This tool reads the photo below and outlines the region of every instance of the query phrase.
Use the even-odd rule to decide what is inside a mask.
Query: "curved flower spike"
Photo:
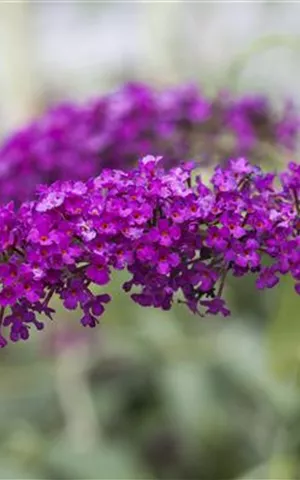
[[[84,183],[71,181],[59,182],[38,189],[36,200],[23,204],[16,212],[11,204],[0,207],[1,228],[0,233],[0,346],[5,346],[8,338],[12,341],[27,340],[32,326],[40,330],[44,327],[39,316],[52,318],[54,311],[50,306],[53,295],[58,296],[66,309],[80,308],[82,312],[82,326],[95,327],[111,298],[108,293],[111,273],[114,269],[126,269],[130,277],[123,285],[125,293],[134,290],[130,297],[141,306],[169,310],[175,301],[183,302],[193,313],[229,315],[229,311],[222,294],[229,273],[235,276],[255,275],[258,288],[273,288],[283,275],[291,275],[295,281],[295,291],[300,294],[300,213],[299,209],[300,187],[300,165],[291,162],[287,171],[280,174],[281,186],[274,175],[266,174],[243,159],[230,160],[226,166],[216,168],[209,185],[204,185],[191,168],[177,167],[168,171],[164,170],[162,159],[148,156],[140,160],[137,167],[129,171],[105,170],[98,176]],[[92,284],[101,285],[104,292],[95,294]]]

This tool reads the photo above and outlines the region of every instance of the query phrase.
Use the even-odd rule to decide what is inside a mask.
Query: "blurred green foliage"
[[[298,361],[297,308],[299,300],[285,284],[272,293],[258,294],[248,281],[230,282],[227,291],[235,315],[229,319],[192,317],[182,306],[175,307],[172,313],[140,308],[119,292],[120,275],[114,282],[115,300],[110,306],[98,329],[88,331],[77,326],[78,314],[67,315],[61,308],[57,320],[27,345],[16,345],[3,351],[1,366],[2,391],[0,409],[0,478],[36,478],[67,479],[72,478],[134,479],[151,478],[174,479],[294,479],[300,476],[300,407],[297,368]]]

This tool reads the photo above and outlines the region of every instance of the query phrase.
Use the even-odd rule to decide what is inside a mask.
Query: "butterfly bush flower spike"
[[[223,294],[228,274],[238,277],[254,275],[258,289],[273,288],[283,275],[290,275],[295,281],[295,292],[300,293],[300,164],[292,163],[278,176],[264,172],[242,158],[230,160],[226,165],[216,167],[209,184],[204,184],[192,164],[165,169],[163,158],[147,156],[139,161],[137,167],[128,170],[106,169],[86,182],[58,181],[51,185],[38,187],[35,199],[24,203],[16,210],[12,204],[1,206],[0,263],[0,346],[5,346],[8,341],[14,342],[27,340],[33,327],[41,331],[46,320],[53,318],[52,299],[55,294],[68,310],[79,308],[82,312],[80,323],[85,327],[96,327],[110,300],[110,281],[113,270],[127,270],[129,279],[123,284],[123,290],[131,295],[131,299],[143,307],[151,307],[169,310],[176,301],[185,304],[192,312],[200,315],[213,314],[230,315]]]

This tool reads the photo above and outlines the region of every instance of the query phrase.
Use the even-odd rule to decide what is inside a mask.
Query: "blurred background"
[[[238,479],[300,479],[300,301],[287,281],[268,294],[256,293],[252,280],[229,281],[226,294],[233,311],[232,317],[199,319],[192,316],[179,306],[171,312],[142,309],[119,291],[123,275],[117,275],[113,285],[114,299],[98,329],[88,331],[77,326],[78,315],[67,313],[59,306],[56,320],[27,344],[11,345],[0,353],[0,479],[198,479],[209,480]],[[259,92],[268,94],[276,104],[288,96],[299,102],[300,48],[300,4],[287,2],[275,3],[266,1],[237,3],[211,2],[89,2],[22,1],[11,3],[0,0],[0,121],[2,137],[60,100],[71,99],[82,101],[112,90],[128,80],[140,80],[155,85],[169,86],[191,81],[198,83],[210,95],[227,86],[234,92]]]

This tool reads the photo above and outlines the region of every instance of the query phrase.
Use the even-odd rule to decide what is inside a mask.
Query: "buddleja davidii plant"
[[[278,177],[253,166],[244,159],[230,160],[226,167],[216,167],[209,185],[205,185],[199,176],[194,175],[195,166],[190,161],[168,171],[164,169],[161,157],[146,156],[140,160],[137,167],[129,171],[104,169],[99,176],[86,182],[57,182],[49,186],[38,187],[36,201],[24,203],[16,212],[11,203],[0,209],[1,229],[0,301],[1,313],[1,346],[6,346],[8,339],[14,342],[28,339],[31,327],[41,330],[44,326],[43,317],[52,318],[55,313],[51,306],[52,295],[58,296],[66,309],[82,309],[81,324],[86,327],[95,327],[110,300],[109,285],[112,270],[126,269],[131,276],[123,285],[124,292],[131,292],[131,298],[141,306],[169,310],[175,301],[186,304],[191,311],[200,315],[213,314],[230,315],[223,296],[223,290],[228,273],[238,277],[255,274],[257,289],[274,287],[279,281],[281,275],[291,274],[295,280],[295,291],[300,294],[300,251],[299,222],[300,165],[291,162],[287,171]],[[103,294],[93,294],[92,285],[103,286]]]
[[[245,155],[255,164],[270,158],[285,158],[285,152],[296,151],[299,135],[299,114],[291,104],[287,104],[282,111],[276,112],[268,98],[261,95],[249,95],[238,97],[222,92],[214,98],[208,98],[196,86],[188,85],[159,91],[143,84],[128,84],[116,92],[80,105],[71,102],[58,105],[30,124],[8,137],[0,147],[1,174],[0,179],[0,203],[15,200],[18,204],[33,197],[37,184],[72,179],[85,181],[107,167],[127,169],[135,167],[137,159],[149,153],[163,155],[167,167],[175,167],[181,160],[193,158],[201,161],[207,165],[214,165],[227,159]],[[26,174],[26,183],[22,180]]]

